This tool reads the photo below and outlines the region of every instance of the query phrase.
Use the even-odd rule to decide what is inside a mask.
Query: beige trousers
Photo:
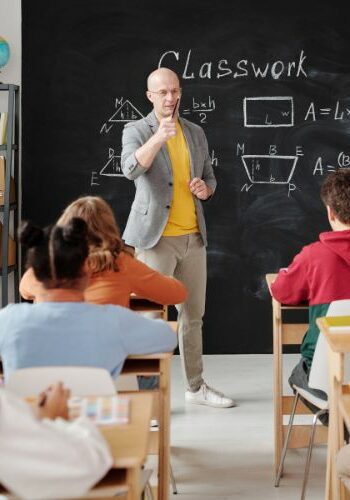
[[[183,282],[187,289],[189,294],[186,302],[176,306],[178,313],[178,325],[179,347],[184,377],[188,390],[197,391],[203,382],[202,374],[203,370],[202,361],[202,320],[205,310],[206,284],[206,251],[199,233],[172,237],[162,237],[155,247],[146,250],[136,249],[137,258],[150,267],[166,275],[171,275]]]

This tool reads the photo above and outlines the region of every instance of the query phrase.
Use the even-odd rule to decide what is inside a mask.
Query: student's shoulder
[[[21,312],[19,311],[26,311],[33,307],[33,304],[24,302],[20,303],[12,303],[1,309],[0,310],[0,315],[3,316],[17,314]]]
[[[139,265],[139,261],[134,256],[127,252],[121,251],[117,258],[116,263],[118,267],[118,271],[115,272],[115,278],[126,280],[136,272],[138,271]]]
[[[147,266],[142,262],[135,257],[130,253],[126,251],[122,251],[119,255],[118,258],[117,263],[119,267],[122,271],[126,271],[144,269],[144,268],[148,269],[148,266]]]
[[[316,254],[321,252],[325,249],[323,244],[319,241],[315,241],[308,244],[303,247],[300,253],[305,255],[307,256],[311,256],[311,257]]]

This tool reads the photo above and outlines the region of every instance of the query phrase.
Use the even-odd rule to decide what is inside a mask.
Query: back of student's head
[[[335,172],[328,175],[324,181],[321,188],[321,197],[324,204],[330,207],[339,221],[344,224],[350,225],[350,169],[340,169]]]
[[[123,247],[123,243],[120,236],[120,232],[112,210],[108,203],[100,197],[86,196],[78,199],[71,203],[64,211],[57,223],[65,225],[74,217],[82,218],[86,222],[88,227],[89,251],[88,265],[91,272],[96,273],[107,270],[118,271],[117,258]]]
[[[84,275],[84,264],[87,258],[88,254],[87,225],[84,220],[77,218],[73,218],[70,222],[63,226],[59,225],[49,226],[42,229],[28,222],[24,222],[19,232],[19,238],[22,245],[27,248],[27,252],[26,261],[27,267],[32,267],[36,277],[47,289],[58,288],[74,288]]]

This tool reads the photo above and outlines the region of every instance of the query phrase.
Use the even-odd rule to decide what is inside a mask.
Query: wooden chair
[[[295,393],[293,407],[288,426],[288,430],[285,440],[278,472],[276,477],[275,486],[278,488],[284,463],[288,446],[290,435],[293,428],[295,409],[300,397],[314,405],[319,410],[313,416],[312,426],[309,439],[309,445],[305,465],[303,482],[301,496],[301,500],[305,499],[307,485],[308,481],[310,465],[317,422],[319,417],[328,413],[329,409],[328,400],[323,399],[316,396],[309,391],[295,385],[294,386]],[[325,352],[326,342],[323,335],[319,335],[309,375],[309,387],[314,389],[321,390],[328,395],[328,368],[327,357],[324,356]]]
[[[304,304],[292,306],[282,304],[272,297],[273,335],[273,356],[274,360],[273,375],[274,385],[273,389],[274,403],[274,464],[275,476],[278,472],[284,442],[287,432],[288,426],[284,424],[283,419],[284,415],[291,415],[293,406],[294,396],[283,393],[283,347],[290,345],[300,345],[308,327],[308,323],[293,322],[290,317],[286,318],[287,314],[291,315],[290,311],[308,311],[308,305]],[[288,444],[288,448],[299,448],[308,446],[311,427],[310,425],[294,425],[291,432]],[[327,443],[327,428],[323,426],[317,426],[315,434],[314,444]],[[295,411],[295,415],[311,414],[311,412],[299,399]],[[276,274],[267,274],[266,279],[269,287],[276,277]]]

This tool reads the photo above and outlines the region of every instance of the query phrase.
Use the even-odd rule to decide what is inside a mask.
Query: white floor
[[[178,495],[171,498],[191,500],[212,499],[224,500],[231,499],[273,499],[294,500],[300,497],[303,470],[306,450],[290,450],[287,455],[284,474],[279,488],[274,488],[273,467],[273,423],[272,400],[272,355],[217,355],[204,357],[205,378],[207,383],[233,397],[237,403],[237,407],[229,409],[216,409],[195,405],[185,404],[179,356],[174,356],[172,379],[172,434],[171,443],[173,471],[177,481]],[[323,499],[326,453],[325,447],[315,447],[312,459],[309,486],[307,493],[307,500]],[[296,363],[299,355],[288,355],[284,365],[287,374]]]

